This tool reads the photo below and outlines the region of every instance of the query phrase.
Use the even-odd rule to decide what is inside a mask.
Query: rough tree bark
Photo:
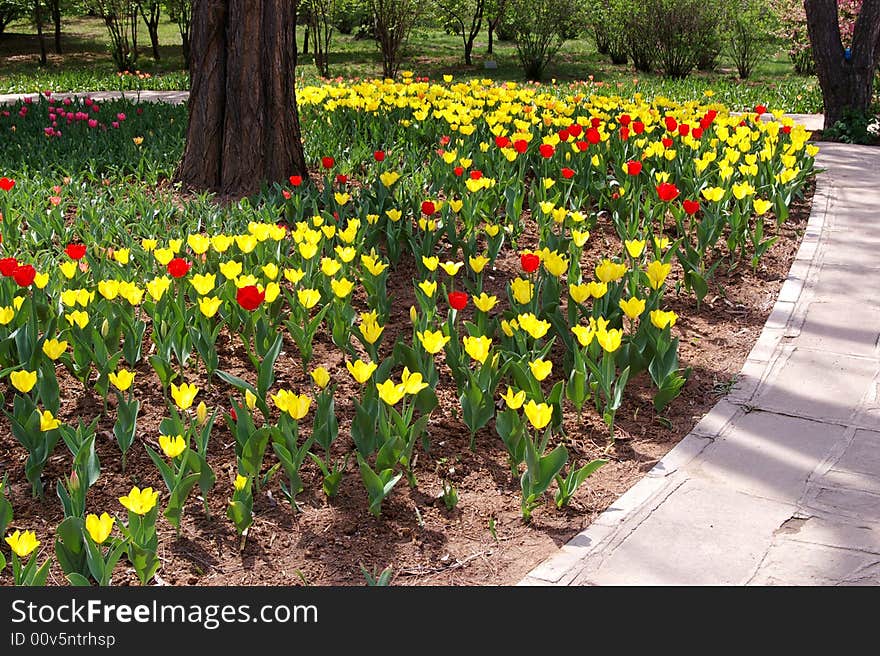
[[[824,128],[828,129],[845,117],[847,111],[866,113],[871,104],[873,79],[880,55],[880,0],[864,0],[854,27],[851,56],[847,59],[840,35],[836,0],[804,0],[807,22],[817,74],[822,91],[824,104]]]
[[[295,25],[297,2],[289,0],[195,0],[193,11],[188,140],[176,178],[190,187],[217,191],[228,196],[240,197],[258,191],[261,181],[283,182],[292,174],[306,174],[296,101],[294,79],[296,60]]]

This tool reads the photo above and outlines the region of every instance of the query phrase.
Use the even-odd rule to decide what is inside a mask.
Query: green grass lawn
[[[141,26],[139,33],[140,69],[154,77],[144,81],[119,79],[109,53],[109,40],[103,22],[97,18],[79,17],[64,20],[61,55],[54,54],[50,27],[46,29],[49,64],[45,67],[39,66],[39,45],[33,29],[27,22],[13,23],[0,39],[0,92],[30,92],[46,89],[62,91],[126,88],[175,89],[187,88],[188,80],[184,67],[177,26],[166,19],[160,25],[161,59],[153,60],[146,30]],[[672,81],[653,74],[636,73],[630,67],[611,65],[607,57],[598,54],[591,39],[581,38],[566,42],[545,74],[548,80],[567,81],[592,79],[603,84],[602,91],[625,94],[667,95],[676,99],[703,98],[706,90],[714,92],[713,99],[742,109],[761,103],[791,111],[812,112],[821,111],[821,98],[815,78],[795,75],[785,53],[769,53],[748,81],[739,81],[731,60],[722,56],[713,73],[696,72],[684,81]],[[479,36],[474,49],[474,67],[463,63],[463,46],[461,38],[434,27],[415,30],[406,49],[402,68],[433,79],[452,73],[458,78],[488,78],[496,80],[523,80],[514,44],[496,40],[494,56],[486,55],[487,38],[485,32]],[[374,42],[336,33],[331,46],[330,73],[333,77],[375,77],[381,74],[381,60]],[[311,57],[307,55],[300,58],[299,73],[306,83],[319,81]],[[305,31],[300,27],[297,36],[301,47]],[[495,62],[496,68],[485,68],[488,60]]]

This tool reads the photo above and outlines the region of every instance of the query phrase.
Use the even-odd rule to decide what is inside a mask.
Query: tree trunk
[[[141,15],[147,28],[154,60],[159,62],[160,58],[158,30],[161,17],[161,4],[157,1],[151,1],[146,9],[142,1],[139,5]]]
[[[189,122],[185,152],[176,179],[194,188],[214,190],[228,196],[239,197],[258,191],[261,181],[284,182],[292,174],[306,175],[294,86],[296,59],[295,20],[297,2],[288,0],[196,0],[193,12],[191,59],[191,93],[189,103]]]
[[[464,54],[465,64],[468,66],[472,66],[472,56],[473,42],[473,38],[465,38],[464,49]]]
[[[40,62],[44,67],[47,63],[47,59],[46,46],[43,31],[43,20],[41,0],[35,0],[34,7],[34,14],[37,30],[40,49]]]
[[[309,53],[310,28],[310,23],[306,23],[305,28],[304,41],[302,53],[304,55],[308,55]]]
[[[60,0],[51,0],[51,12],[54,25],[54,45],[56,54],[62,54],[61,37],[61,17]]]
[[[488,43],[487,54],[493,54],[494,33],[495,29],[495,23],[490,21],[488,25]]]
[[[851,112],[865,114],[869,109],[872,98],[872,86],[874,73],[880,58],[880,0],[864,0],[854,28],[851,52],[848,58],[841,41],[836,0],[804,0],[805,7],[816,72],[823,95],[824,109],[824,128],[829,129]]]

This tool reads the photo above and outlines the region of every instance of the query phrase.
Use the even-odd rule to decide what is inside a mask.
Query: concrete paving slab
[[[692,468],[694,474],[720,484],[725,483],[740,491],[770,499],[790,502],[803,494],[808,477],[827,456],[831,447],[843,434],[843,427],[772,413],[755,411],[742,416],[705,450]]]
[[[877,370],[877,362],[873,360],[807,349],[795,349],[788,358],[776,365],[774,373],[769,376],[759,392],[754,395],[752,402],[758,409],[775,411],[785,414],[843,424],[851,419],[863,397],[868,393]]]
[[[880,556],[854,551],[810,544],[787,540],[781,540],[772,546],[754,578],[749,583],[753,585],[816,585],[857,584],[870,585],[877,581],[878,571],[871,571],[880,560]]]
[[[833,353],[871,357],[877,355],[877,346],[880,339],[880,307],[869,306],[861,303],[853,303],[847,300],[832,300],[809,303],[805,319],[799,337],[798,346]],[[841,321],[845,317],[858,317],[856,322]]]
[[[694,480],[687,482],[672,494],[613,550],[587,559],[584,569],[573,578],[572,584],[627,585],[682,585],[743,584],[749,579],[763,557],[774,530],[795,511],[791,505],[738,492],[726,485]]]

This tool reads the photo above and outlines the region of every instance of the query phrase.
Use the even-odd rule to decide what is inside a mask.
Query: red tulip
[[[464,172],[464,168],[460,166],[456,166],[453,170],[453,174],[457,177],[461,177],[462,176]]]
[[[528,148],[528,142],[522,139],[514,141],[514,149],[518,152],[516,153],[522,154],[526,152]]]
[[[703,133],[703,128],[701,127],[696,127],[692,130],[691,134],[693,138],[698,140],[702,137]]]
[[[448,294],[448,302],[451,307],[456,310],[462,310],[467,306],[468,296],[465,292],[457,291],[453,291]]]
[[[237,422],[237,414],[233,407],[231,410],[230,408],[230,416],[232,419],[232,420]]]
[[[474,170],[469,173],[469,177],[473,180],[478,180],[482,178],[483,176],[482,172],[479,170]]]
[[[561,142],[567,142],[570,136],[570,132],[566,129],[561,129],[563,130],[558,131],[557,136],[559,137],[560,141]]]
[[[791,126],[786,125],[781,128],[781,131],[785,134],[790,134],[791,130]]]
[[[424,201],[421,205],[421,212],[427,216],[433,215],[436,211],[436,207],[433,201]]]
[[[170,275],[175,278],[182,278],[187,274],[191,266],[184,258],[174,258],[167,264],[167,270]]]
[[[594,127],[586,130],[586,136],[587,140],[590,144],[594,145],[598,144],[601,140],[601,136],[598,130]]]
[[[4,192],[8,192],[13,188],[15,184],[15,180],[5,177],[0,177],[0,187]]]
[[[570,179],[575,175],[575,171],[570,168],[565,167],[561,169],[561,173],[564,179]]]
[[[246,310],[251,311],[256,310],[265,299],[265,292],[261,292],[256,285],[248,285],[238,289],[236,299],[239,305]]]
[[[756,115],[760,116],[768,111],[767,110],[766,106],[760,104],[755,106],[754,111],[758,114]]]
[[[675,184],[664,182],[656,187],[657,194],[661,201],[670,202],[677,198],[680,192],[679,191]]]
[[[496,136],[495,141],[497,148],[504,148],[508,147],[510,143],[510,139],[505,136]]]
[[[619,131],[620,138],[623,140],[627,140],[629,136],[629,129],[626,127],[621,127]]]
[[[700,206],[699,202],[695,200],[685,199],[682,203],[683,208],[686,213],[691,216],[695,214],[700,210]]]
[[[337,184],[342,185],[343,185],[347,184],[348,180],[347,176],[343,174],[340,174],[336,176],[336,180]]]
[[[589,145],[586,141],[576,141],[575,144],[579,152],[584,152],[588,149]]]
[[[688,135],[690,132],[690,126],[687,124],[680,124],[678,127],[678,131],[679,135],[683,137]]]
[[[633,133],[638,134],[642,134],[645,129],[645,124],[640,121],[634,121],[632,124]]]
[[[296,175],[292,175],[289,179],[290,184],[295,187],[298,187],[302,185],[303,180],[302,176]]]
[[[531,253],[523,253],[521,256],[521,266],[524,271],[528,273],[532,273],[536,271],[540,264],[540,258],[538,255]]]
[[[568,127],[568,133],[575,139],[579,138],[583,131],[580,125],[575,123]]]
[[[552,157],[555,152],[555,147],[549,144],[543,144],[539,147],[539,151],[542,157],[546,159]]]
[[[4,276],[8,277],[12,276],[18,267],[18,261],[13,257],[9,257],[0,259],[0,273]]]
[[[665,126],[667,131],[672,132],[676,130],[678,125],[676,120],[670,116],[666,116],[664,119]]]
[[[13,278],[20,287],[29,287],[33,282],[36,275],[36,271],[32,265],[23,265],[17,267],[13,273]]]
[[[627,114],[622,114],[618,119],[618,123],[619,121],[620,125],[625,127],[629,125],[631,121],[631,117]]]
[[[75,243],[71,243],[65,248],[65,252],[67,256],[74,260],[78,260],[82,259],[85,255],[87,250],[84,244]]]
[[[378,150],[373,153],[374,159],[377,162],[382,162],[384,161],[386,156],[385,152],[381,150]]]
[[[329,169],[333,167],[335,163],[334,158],[328,156],[324,156],[321,161],[324,169]]]
[[[643,168],[642,162],[638,161],[627,161],[626,166],[628,175],[635,176],[639,175]]]
[[[661,142],[665,148],[670,149],[673,145],[673,140],[669,138],[662,138]]]

